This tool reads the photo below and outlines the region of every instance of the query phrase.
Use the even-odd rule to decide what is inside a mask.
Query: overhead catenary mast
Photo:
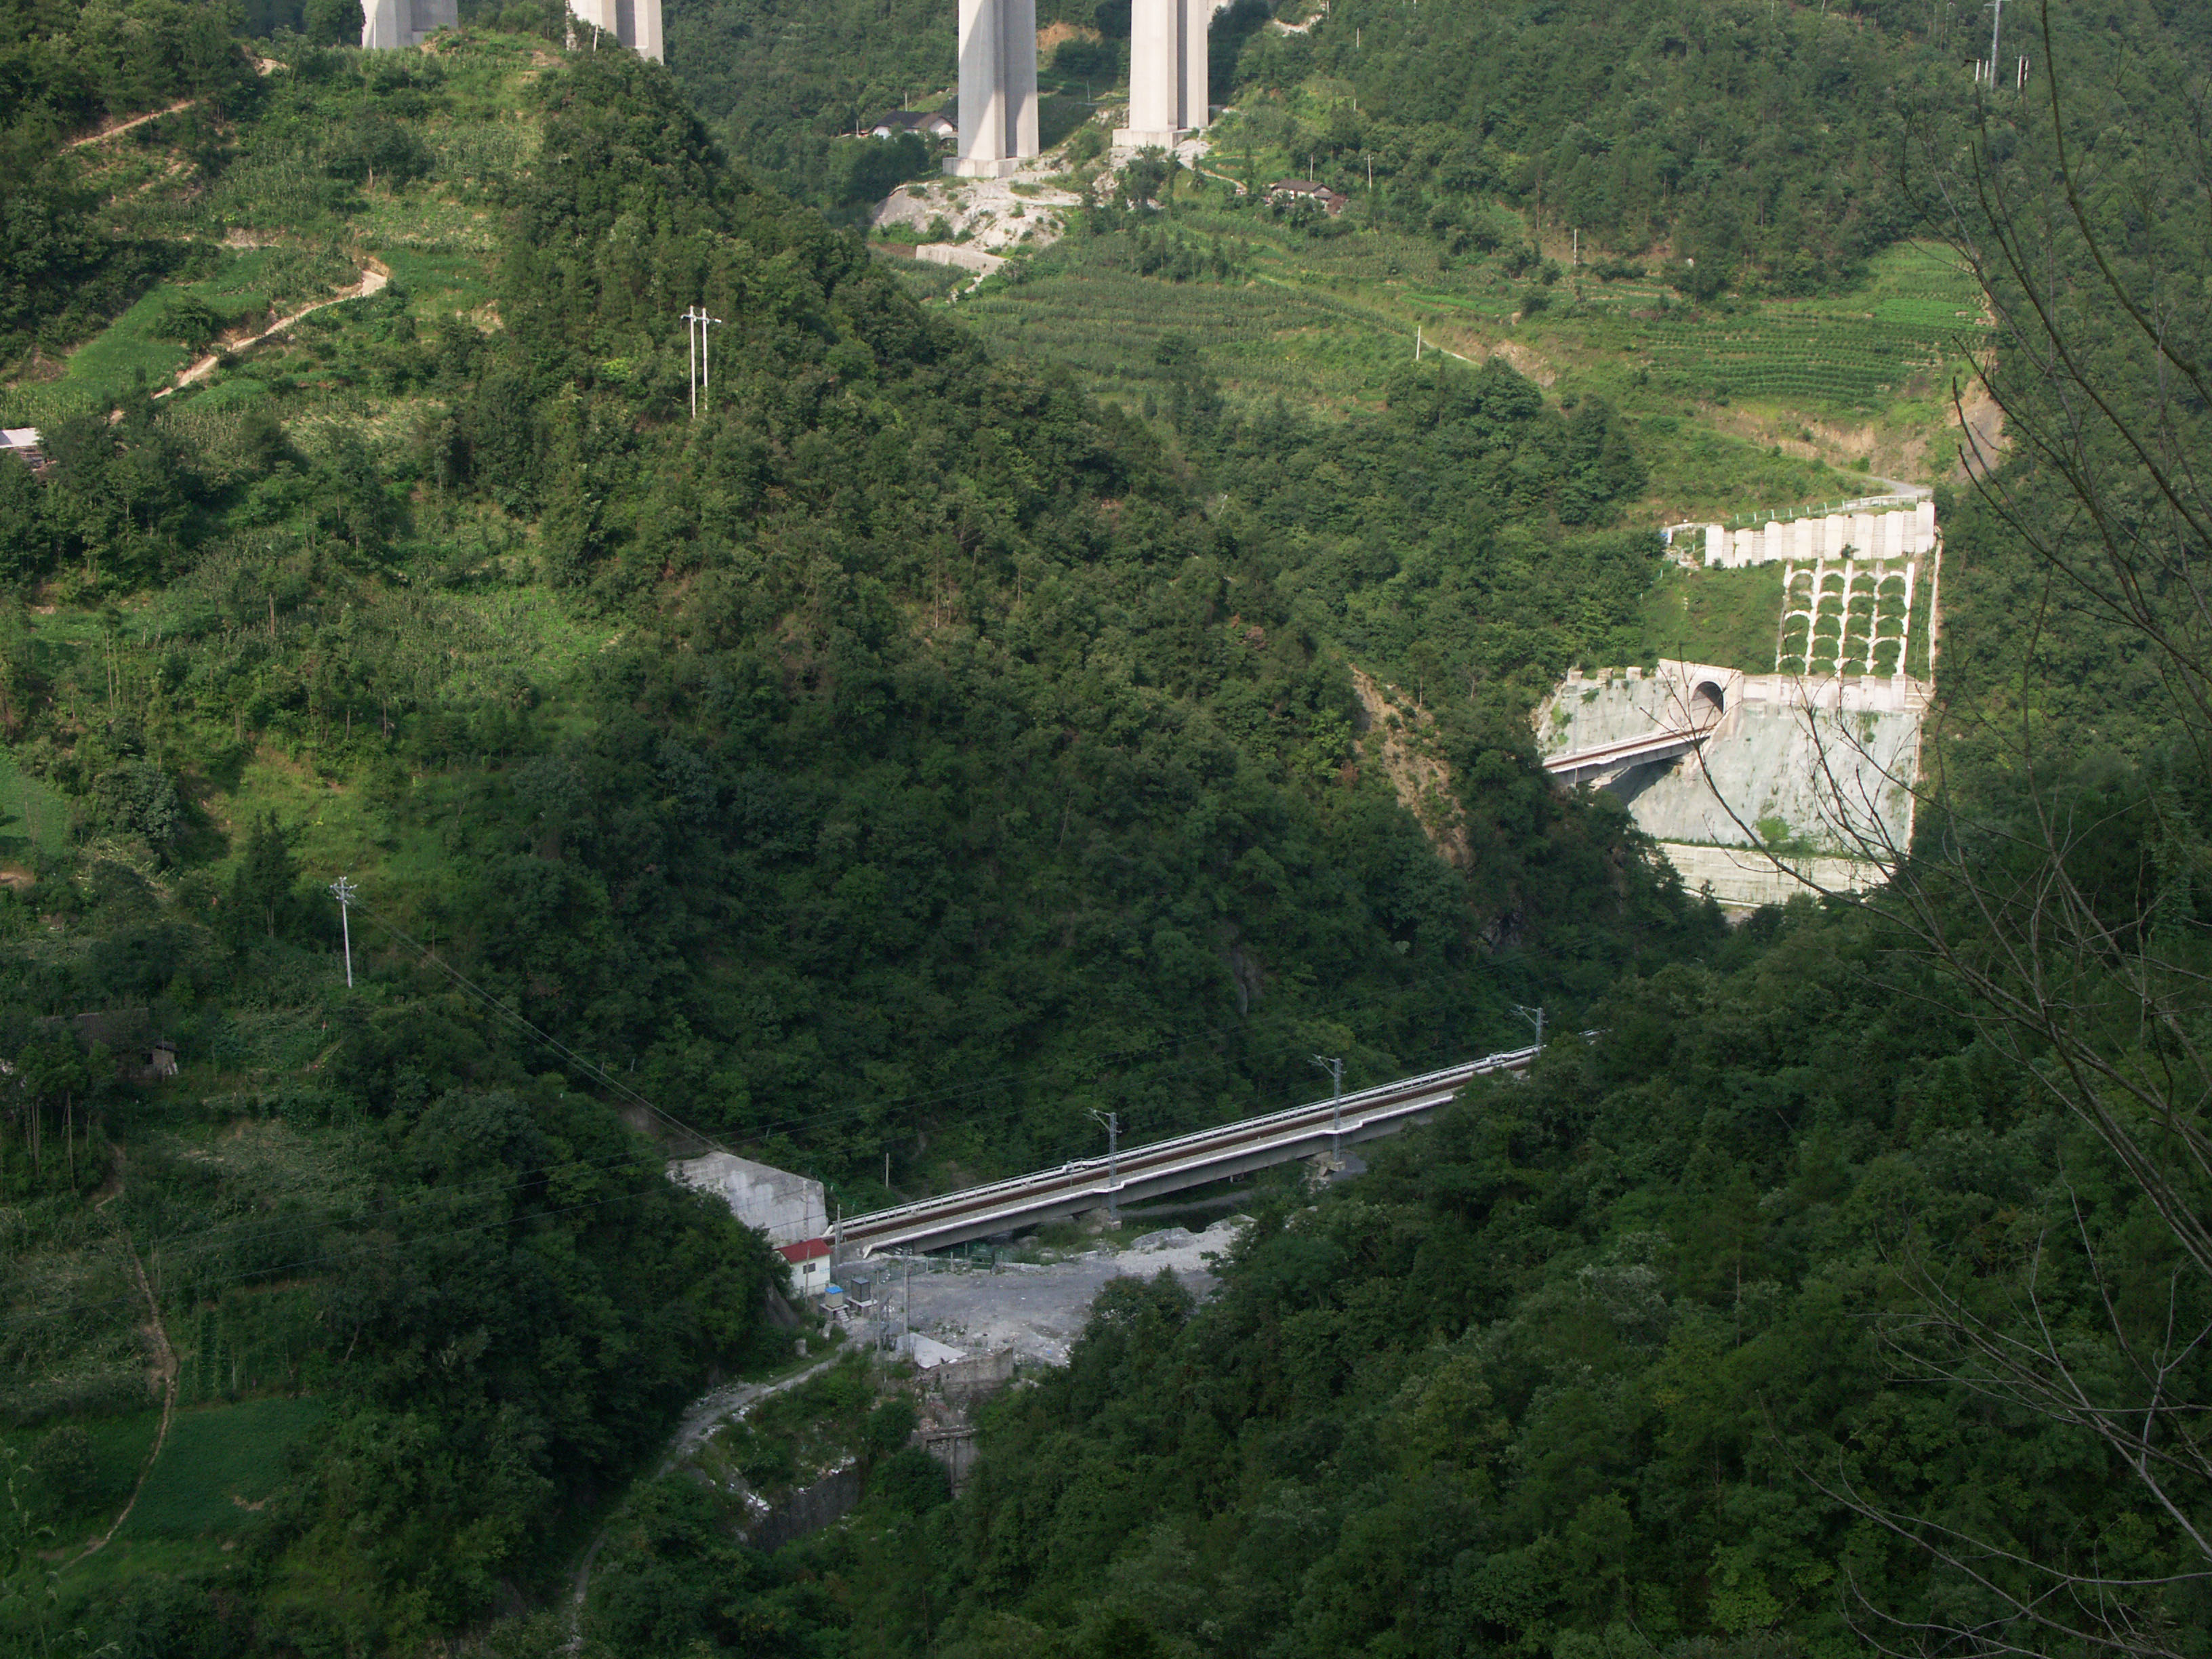
[[[1312,1062],[1333,1078],[1333,1110],[1330,1151],[1331,1158],[1341,1164],[1341,1118],[1343,1063],[1342,1058],[1315,1055]]]

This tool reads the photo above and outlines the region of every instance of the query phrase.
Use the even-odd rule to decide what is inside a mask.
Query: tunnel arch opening
[[[1708,725],[1720,719],[1725,711],[1725,693],[1718,683],[1709,680],[1698,684],[1692,694],[1690,711],[1695,722],[1699,725]]]

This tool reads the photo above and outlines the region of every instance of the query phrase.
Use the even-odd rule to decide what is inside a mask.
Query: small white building
[[[42,450],[40,431],[34,428],[0,428],[0,451],[20,458],[36,472],[42,472],[47,464]]]
[[[823,1237],[814,1237],[778,1246],[778,1251],[789,1266],[793,1288],[799,1293],[811,1297],[838,1288],[831,1283],[833,1270],[831,1244]]]
[[[957,126],[942,112],[900,111],[880,117],[869,128],[870,136],[878,139],[889,140],[907,132],[913,132],[930,141],[951,140],[957,137]]]

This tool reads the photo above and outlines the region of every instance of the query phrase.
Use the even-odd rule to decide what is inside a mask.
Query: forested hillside
[[[407,1650],[550,1588],[596,1513],[708,1376],[780,1357],[758,1240],[667,1185],[614,1106],[628,1102],[826,1177],[849,1208],[902,1185],[1012,1170],[1091,1149],[1094,1105],[1143,1135],[1279,1104],[1326,1045],[1364,1079],[1503,1042],[1515,1000],[1585,1004],[1626,963],[1710,941],[1718,922],[1650,866],[1618,812],[1550,791],[1510,711],[1462,709],[1435,739],[1476,791],[1431,805],[1450,863],[1359,744],[1368,719],[1327,618],[1284,583],[1291,527],[1211,514],[1148,432],[1055,374],[1000,368],[816,216],[757,190],[654,66],[495,35],[370,58],[279,33],[201,152],[179,149],[195,107],[70,152],[58,117],[40,137],[58,189],[106,198],[106,234],[159,250],[126,285],[29,318],[6,419],[39,426],[44,467],[0,466],[0,549],[8,562],[1,1044],[9,1057],[6,1445],[27,1462],[9,1575],[20,1628],[141,1644]],[[1546,546],[1595,518],[1624,461],[1501,370],[1462,437],[1516,478],[1484,511]],[[1605,570],[1547,607],[1555,658],[1602,637]],[[694,302],[725,319],[696,421],[674,313]],[[355,880],[350,988],[325,882]],[[164,1472],[100,1548],[144,1467]],[[1649,545],[1616,535],[1607,556],[1632,570]]]
[[[1958,62],[1977,54],[1975,27],[1955,18],[1928,39],[1929,12],[1915,4],[1769,8],[1727,0],[1666,0],[1502,8],[1471,0],[1433,0],[1422,6],[1336,4],[1285,33],[1249,2],[1214,18],[1213,98],[1238,112],[1217,138],[1217,157],[1231,166],[1252,148],[1288,155],[1340,189],[1364,188],[1371,161],[1383,217],[1431,235],[1455,253],[1497,244],[1490,204],[1502,202],[1630,256],[1663,247],[1701,297],[1741,283],[1799,295],[1829,287],[1915,223],[1896,168],[1905,127],[1915,119],[1954,130],[1962,112]],[[690,0],[671,27],[671,68],[738,149],[796,180],[806,173],[805,135],[823,138],[915,93],[940,94],[953,82],[951,15],[942,9],[842,5],[792,8],[751,0]],[[1058,21],[1125,40],[1127,8],[1040,7],[1041,28]],[[1091,87],[1110,102],[1111,70]]]
[[[1391,361],[1354,408],[1232,398],[1190,337],[1155,326],[1124,409],[1043,350],[993,352],[816,210],[763,187],[732,143],[799,185],[874,26],[833,8],[804,87],[770,12],[677,8],[669,69],[561,46],[557,9],[518,3],[421,52],[360,54],[333,7],[228,13],[98,0],[9,15],[9,313],[0,425],[40,428],[38,465],[0,455],[0,1639],[28,1650],[149,1654],[1469,1654],[1765,1659],[1892,1648],[2174,1656],[2206,1653],[2204,943],[2212,893],[2202,609],[2203,181],[2185,172],[2202,22],[2149,9],[2078,37],[2066,153],[2046,95],[1917,133],[1894,93],[1958,48],[1900,9],[1470,7],[1229,29],[1245,118],[1341,170],[1380,152],[1375,262],[1449,261],[1467,220],[1546,236],[1568,199],[1714,315],[1948,238],[1989,307],[2008,458],[1986,488],[1945,493],[1947,632],[1920,834],[1885,893],[1723,921],[1667,875],[1609,797],[1558,793],[1534,764],[1528,703],[1566,665],[1627,654],[1660,555],[1644,492],[1697,447],[1677,417],[1490,361]],[[777,1257],[661,1170],[708,1137],[821,1177],[845,1208],[1094,1152],[1097,1109],[1134,1139],[1304,1097],[1323,1053],[1361,1082],[1503,1044],[1540,1002],[1554,1038],[1528,1082],[1480,1088],[1325,1194],[1277,1188],[1206,1304],[1135,1281],[1104,1296],[1072,1362],[993,1407],[957,1498],[857,1365],[817,1387],[866,1491],[848,1520],[769,1556],[735,1540],[745,1500],[655,1467],[684,1402],[792,1359]],[[1094,192],[1095,241],[1170,293],[1237,270],[1146,204],[1165,172]],[[678,312],[721,318],[696,419]],[[1741,478],[1810,487],[1818,469],[1736,439]],[[1684,405],[1701,334],[1636,389]],[[1501,244],[1481,257],[1546,291],[1542,249]],[[718,89],[698,78],[713,52],[759,75]],[[327,882],[357,884],[348,957]]]
[[[2205,1653],[2208,1485],[2193,1424],[2211,1386],[2203,1340],[2212,1304],[2203,1065],[2209,787],[2200,548],[2203,392],[2204,184],[2148,161],[2185,142],[2188,106],[2161,97],[2159,63],[2114,51],[1994,123],[1978,198],[1936,155],[1905,182],[1982,277],[2000,331],[1989,380],[2014,447],[1994,476],[1942,498],[1949,617],[1918,838],[1863,907],[1759,914],[1705,963],[1629,976],[1528,1084],[1473,1091],[1432,1133],[1389,1146],[1360,1182],[1261,1215],[1214,1299],[1200,1307],[1170,1283],[1118,1285],[1066,1370],[999,1407],[969,1489],[915,1525],[816,1545],[811,1564],[850,1578],[860,1650],[935,1653],[1757,1655],[1868,1651]]]

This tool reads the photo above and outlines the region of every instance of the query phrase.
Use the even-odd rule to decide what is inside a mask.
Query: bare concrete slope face
[[[1567,677],[1537,712],[1538,741],[1547,770],[1566,785],[1587,783],[1617,793],[1693,889],[1709,885],[1722,903],[1741,907],[1773,902],[1803,888],[1863,888],[1879,882],[1887,850],[1905,848],[1911,838],[1929,683],[1903,672],[1858,671],[1902,666],[1915,586],[1940,566],[1941,544],[1929,507],[1920,502],[1909,512],[1773,523],[1745,549],[1711,526],[1703,562],[1723,570],[1778,561],[1791,567],[1777,623],[1777,673],[1757,674],[1684,659]],[[1930,647],[1937,610],[1929,598]]]

